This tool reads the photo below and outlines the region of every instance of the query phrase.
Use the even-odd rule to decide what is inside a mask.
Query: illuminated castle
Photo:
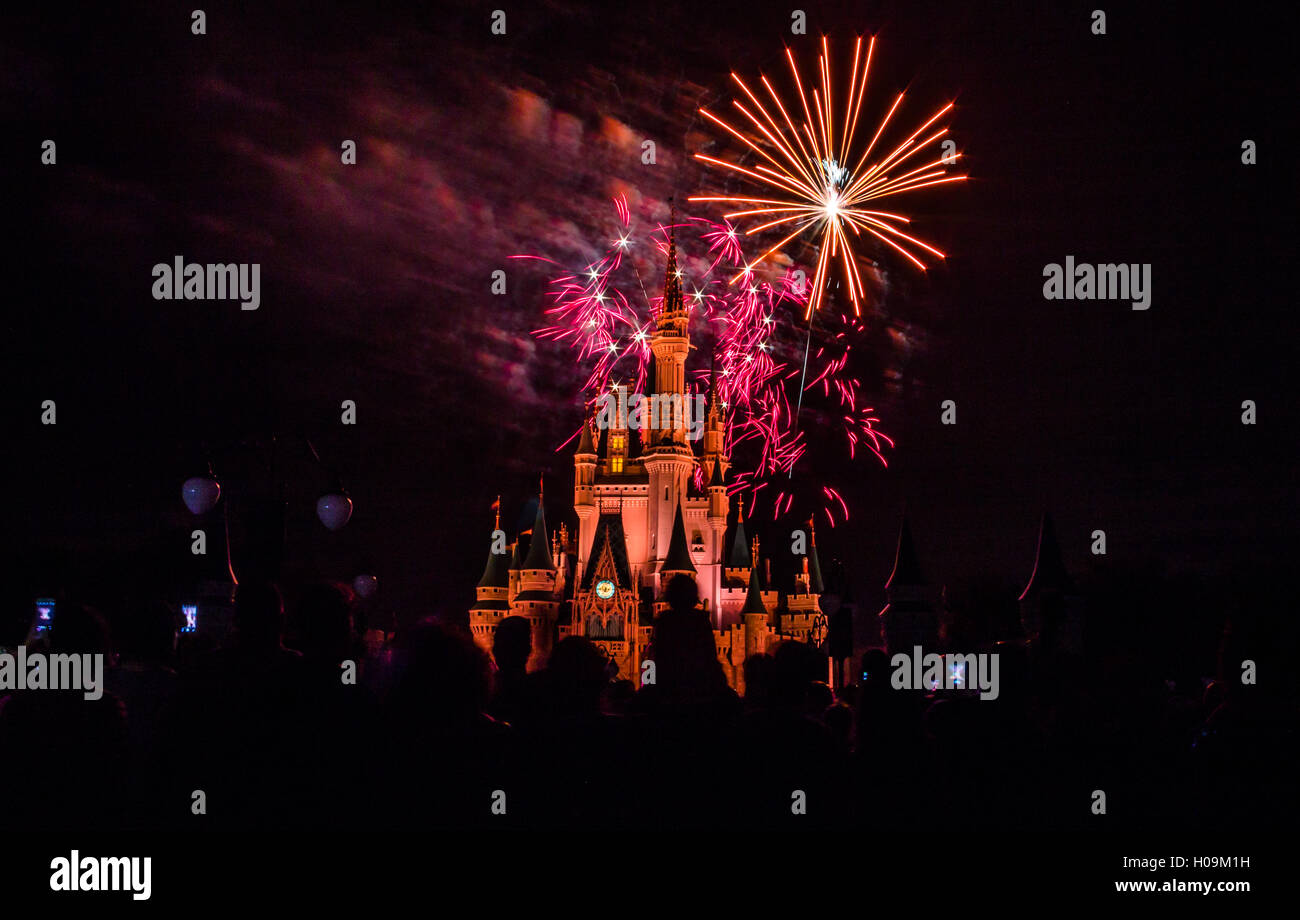
[[[544,507],[540,499],[532,529],[508,549],[500,532],[477,588],[477,601],[468,613],[476,642],[490,650],[496,627],[506,615],[524,616],[533,624],[532,668],[541,667],[556,641],[570,635],[584,636],[606,650],[619,669],[619,676],[638,683],[655,613],[664,607],[663,592],[673,575],[682,574],[696,580],[703,608],[712,621],[718,656],[731,685],[743,693],[745,658],[766,651],[777,639],[821,639],[827,623],[821,612],[822,577],[811,527],[806,555],[782,606],[767,569],[760,565],[758,541],[748,542],[742,517],[738,515],[729,549],[726,544],[730,503],[726,482],[730,462],[725,443],[724,407],[716,391],[709,392],[700,438],[688,438],[688,411],[656,411],[656,407],[695,405],[686,385],[686,361],[690,351],[689,312],[684,303],[674,241],[670,235],[663,301],[649,345],[654,356],[653,394],[646,394],[651,420],[639,424],[623,410],[629,395],[616,385],[607,403],[618,409],[600,417],[601,425],[585,424],[574,457],[573,506],[580,524],[572,539],[565,524],[554,534],[547,530]]]

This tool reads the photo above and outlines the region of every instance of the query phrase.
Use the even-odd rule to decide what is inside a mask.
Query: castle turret
[[[1065,568],[1050,513],[1043,512],[1034,568],[1029,581],[1019,599],[1022,628],[1032,647],[1041,652],[1057,652],[1079,655],[1083,650],[1083,604]]]
[[[721,625],[721,603],[724,578],[725,531],[729,507],[729,500],[724,479],[725,469],[721,462],[715,462],[706,489],[708,500],[707,524],[710,532],[709,546],[711,550],[707,564],[712,573],[707,580],[712,596],[706,599],[715,628]]]
[[[809,539],[810,543],[809,550],[805,563],[805,567],[808,573],[808,589],[811,594],[819,596],[825,593],[825,588],[822,576],[820,564],[816,546],[814,521],[809,519]]]
[[[518,534],[512,546],[508,574],[509,595],[512,599],[520,590],[520,571],[523,565],[523,534]]]
[[[759,567],[755,564],[751,569],[745,603],[741,610],[741,618],[743,623],[746,658],[755,655],[765,653],[769,630],[769,612],[764,602],[762,587],[759,576]]]
[[[476,586],[476,602],[469,610],[470,628],[476,642],[486,651],[491,651],[492,640],[497,626],[502,618],[509,614],[510,575],[507,548],[504,543],[504,535],[499,541],[496,536],[500,531],[499,496],[498,498],[496,520],[490,541],[488,557],[483,573]]]
[[[744,509],[742,501],[738,508],[738,518],[733,538],[732,548],[728,560],[726,574],[728,580],[735,578],[743,582],[748,580],[749,571],[753,565],[753,560],[744,525]]]
[[[552,554],[545,520],[543,499],[540,494],[528,552],[519,569],[519,593],[513,597],[511,603],[512,613],[526,617],[532,625],[533,652],[529,660],[529,669],[541,668],[549,656],[555,624],[559,613],[560,599],[557,589],[558,572]]]
[[[706,481],[711,481],[720,474],[724,477],[729,467],[729,460],[725,451],[725,408],[722,403],[718,383],[715,364],[710,367],[710,383],[704,427],[704,442],[703,463]]]
[[[809,644],[820,644],[824,639],[829,625],[821,613],[820,596],[824,590],[816,549],[813,522],[809,519],[807,534],[808,544],[800,562],[800,570],[794,575],[794,589],[786,598],[785,610],[781,617],[781,634]]]
[[[574,509],[579,519],[578,546],[584,548],[591,545],[598,513],[595,495],[595,486],[598,457],[594,441],[591,420],[584,420],[578,447],[574,459]],[[580,579],[583,572],[577,571],[574,576]]]
[[[697,570],[691,559],[687,544],[681,506],[679,505],[675,513],[668,552],[660,570],[662,584],[674,575],[685,574],[694,579],[697,575]]]
[[[651,558],[657,563],[653,568],[657,576],[664,571],[662,563],[667,556],[675,512],[687,494],[687,485],[695,465],[695,455],[687,440],[685,361],[690,349],[689,332],[689,313],[682,296],[681,273],[677,266],[674,229],[670,226],[668,256],[662,305],[655,318],[656,327],[649,344],[655,358],[655,388],[647,414],[643,463],[648,479],[648,508]],[[663,583],[655,583],[656,592],[663,590]],[[675,223],[675,210],[670,221]]]
[[[914,646],[920,645],[924,651],[937,650],[938,636],[938,618],[932,591],[922,572],[915,549],[908,519],[904,514],[899,537],[894,568],[886,584],[887,605],[879,614],[882,635],[888,651],[911,653]]]

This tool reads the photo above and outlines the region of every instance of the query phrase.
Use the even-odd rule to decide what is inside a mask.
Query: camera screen
[[[43,598],[36,600],[35,604],[36,612],[35,629],[39,632],[43,632],[48,630],[52,624],[56,603],[53,599]]]

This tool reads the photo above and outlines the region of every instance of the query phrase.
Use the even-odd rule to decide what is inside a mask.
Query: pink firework
[[[579,271],[562,271],[548,283],[546,325],[534,331],[539,338],[566,343],[587,375],[584,386],[592,402],[613,383],[625,383],[638,393],[647,382],[655,315],[662,300],[647,293],[660,288],[669,232],[675,233],[685,298],[700,349],[711,348],[710,366],[693,373],[694,392],[707,393],[713,386],[724,410],[726,448],[733,461],[730,492],[746,503],[750,518],[769,505],[775,519],[790,512],[795,500],[790,476],[811,449],[845,449],[850,457],[864,447],[885,465],[883,450],[894,442],[876,427],[879,420],[861,400],[861,382],[847,371],[853,334],[862,330],[860,321],[840,317],[845,329],[809,351],[803,401],[818,400],[804,415],[823,420],[810,438],[791,403],[798,400],[803,348],[800,331],[783,319],[804,314],[809,299],[804,273],[793,271],[766,277],[745,267],[752,264],[741,247],[742,236],[731,223],[686,217],[671,227],[660,224],[636,229],[625,197],[614,198],[616,221],[604,253]],[[831,527],[848,517],[848,507],[836,489],[823,483],[816,498]],[[712,345],[701,344],[699,331],[707,327]],[[526,255],[513,258],[538,260],[561,267],[550,259]],[[739,270],[742,282],[732,285],[728,280]],[[697,486],[702,486],[702,469],[696,468]],[[828,432],[825,419],[835,422]]]

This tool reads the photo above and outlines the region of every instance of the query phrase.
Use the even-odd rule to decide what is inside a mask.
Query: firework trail
[[[587,375],[584,386],[591,406],[612,384],[627,384],[633,392],[643,392],[648,377],[652,338],[661,297],[650,298],[637,262],[641,261],[658,292],[670,231],[675,234],[694,340],[712,351],[711,367],[693,372],[688,385],[701,394],[715,387],[725,415],[725,448],[733,462],[729,493],[746,502],[752,518],[770,498],[774,518],[789,512],[796,496],[777,480],[780,473],[789,474],[810,449],[807,433],[799,429],[790,396],[799,389],[799,366],[790,362],[802,343],[777,321],[785,311],[806,309],[808,298],[801,274],[791,271],[770,279],[750,270],[743,285],[729,284],[725,277],[739,266],[749,265],[742,247],[743,236],[731,222],[684,218],[671,227],[659,224],[637,232],[625,197],[614,198],[616,218],[608,246],[595,260],[576,272],[535,254],[512,257],[552,264],[560,271],[547,283],[546,325],[533,332],[539,338],[565,343]],[[820,399],[821,416],[833,420],[833,431],[816,433],[819,450],[841,445],[851,457],[864,447],[884,465],[883,450],[894,443],[875,426],[880,421],[861,400],[861,382],[847,371],[853,332],[862,331],[860,322],[841,316],[845,329],[810,355],[812,373],[803,389]],[[837,491],[827,485],[816,499],[832,527],[848,517],[848,508]],[[696,486],[703,488],[702,468],[696,467]]]
[[[855,243],[865,233],[907,258],[922,271],[926,266],[913,250],[921,249],[942,260],[944,253],[899,229],[911,220],[902,214],[869,209],[869,203],[931,186],[965,180],[967,176],[948,176],[946,168],[962,155],[954,152],[917,166],[916,156],[948,133],[943,127],[917,140],[953,107],[949,102],[886,155],[876,148],[905,96],[900,92],[868,141],[866,131],[858,132],[875,40],[872,36],[863,57],[861,36],[856,41],[847,91],[842,99],[833,96],[829,47],[823,36],[817,79],[809,96],[790,49],[785,50],[797,95],[788,107],[765,75],[758,78],[770,101],[767,105],[734,71],[731,76],[745,96],[731,103],[748,124],[744,132],[703,108],[699,112],[738,141],[757,158],[753,167],[696,153],[698,160],[742,175],[759,184],[770,197],[696,196],[689,201],[723,202],[742,206],[724,215],[727,221],[751,216],[763,221],[745,231],[746,236],[780,227],[785,237],[742,266],[730,281],[745,279],[758,263],[808,230],[817,237],[819,255],[804,319],[821,308],[832,264],[838,261],[855,315],[860,316],[865,291],[855,256]]]

